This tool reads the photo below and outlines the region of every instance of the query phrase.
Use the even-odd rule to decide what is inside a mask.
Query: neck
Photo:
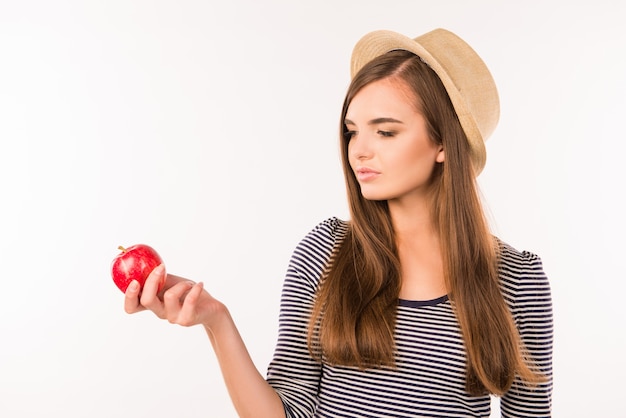
[[[399,242],[416,239],[422,240],[432,238],[437,239],[438,234],[431,216],[429,204],[423,200],[409,205],[403,202],[389,201],[388,205],[394,231],[396,238]]]
[[[431,216],[430,207],[424,199],[420,204],[404,205],[397,202],[389,201],[389,208],[394,230],[400,264],[401,286],[399,297],[403,299],[414,300],[430,300],[444,295],[448,292],[444,277],[439,235]]]

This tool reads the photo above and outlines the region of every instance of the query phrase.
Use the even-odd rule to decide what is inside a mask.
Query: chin
[[[374,201],[384,201],[389,199],[390,197],[387,195],[379,193],[371,193],[362,192],[362,195],[365,200]]]

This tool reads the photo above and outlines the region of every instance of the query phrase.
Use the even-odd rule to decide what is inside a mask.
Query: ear
[[[436,162],[441,163],[443,163],[445,160],[445,153],[443,147],[440,147],[439,151],[436,157]]]

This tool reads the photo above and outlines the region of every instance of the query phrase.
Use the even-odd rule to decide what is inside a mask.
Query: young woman
[[[266,378],[255,369],[226,307],[203,290],[203,285],[168,274],[162,265],[150,275],[141,294],[136,283],[126,292],[125,309],[130,313],[150,308],[158,317],[183,325],[203,324],[209,336],[235,407],[241,417],[489,417],[491,393],[501,397],[502,417],[550,417],[552,381],[552,311],[549,284],[536,254],[520,252],[491,235],[482,210],[475,179],[485,164],[484,142],[494,129],[499,117],[498,95],[491,75],[478,55],[459,37],[441,28],[414,39],[387,31],[369,33],[356,44],[352,59],[352,81],[345,99],[341,119],[341,147],[351,215],[349,222],[333,218],[322,222],[299,243],[290,261],[282,294],[278,342]],[[165,290],[157,295],[157,286],[166,279]]]

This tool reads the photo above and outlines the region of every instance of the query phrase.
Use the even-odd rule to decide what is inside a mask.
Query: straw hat
[[[360,39],[354,48],[351,61],[351,74],[352,78],[369,61],[387,52],[394,50],[405,50],[415,53],[434,70],[441,80],[446,89],[471,146],[473,164],[477,175],[482,171],[486,160],[486,152],[484,142],[495,129],[499,118],[499,99],[496,85],[485,63],[469,45],[456,35],[444,29],[437,29],[413,39],[391,31],[384,30],[371,32]]]

